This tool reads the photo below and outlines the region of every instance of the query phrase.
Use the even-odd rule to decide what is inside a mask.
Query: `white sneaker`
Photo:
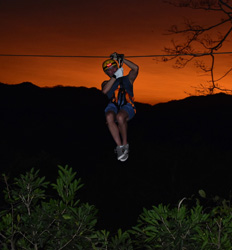
[[[125,144],[127,145],[123,145],[124,153],[127,154],[129,153],[129,144]]]
[[[127,160],[129,156],[127,153],[124,153],[122,157],[120,159],[121,162],[123,162]]]
[[[127,145],[123,145],[123,152],[124,156],[122,157],[120,157],[122,158],[119,160],[123,162],[127,160],[129,156],[129,144],[125,144]]]
[[[115,151],[117,154],[117,159],[123,162],[127,160],[129,156],[128,154],[129,152],[129,144],[128,144],[121,146],[117,146]]]
[[[121,160],[122,157],[123,159],[124,155],[124,151],[123,146],[117,146],[115,150],[115,151],[117,154],[117,159],[120,160]]]

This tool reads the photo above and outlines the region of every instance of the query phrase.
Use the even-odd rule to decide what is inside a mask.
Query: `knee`
[[[118,113],[116,117],[118,123],[121,124],[125,123],[126,120],[124,115],[120,113]]]
[[[115,115],[114,112],[110,111],[106,113],[106,120],[108,124],[113,123],[115,119]]]

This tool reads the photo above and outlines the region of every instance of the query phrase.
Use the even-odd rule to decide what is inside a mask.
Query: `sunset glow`
[[[170,46],[170,42],[173,37],[164,34],[171,25],[182,23],[184,17],[191,18],[199,22],[207,17],[201,11],[197,14],[195,10],[189,10],[185,8],[178,8],[165,4],[161,0],[135,1],[118,1],[112,6],[105,0],[100,2],[90,0],[79,2],[72,0],[63,1],[51,0],[31,1],[27,0],[0,2],[1,25],[0,54],[53,55],[88,56],[109,56],[112,52],[124,53],[125,57],[130,56],[162,55],[165,46]],[[41,87],[47,86],[52,87],[57,85],[95,87],[100,89],[101,83],[108,78],[101,69],[103,58],[88,58],[12,57],[0,56],[0,83],[16,84],[27,81]],[[135,82],[134,92],[136,101],[153,104],[187,97],[189,93],[195,94],[194,87],[209,81],[210,77],[205,75],[191,63],[183,69],[173,69],[174,61],[168,62],[157,62],[162,58],[142,57],[133,57],[128,59],[139,65],[140,69],[139,75]],[[230,55],[216,55],[215,78],[220,78],[231,66],[232,59]],[[223,87],[231,88],[231,74],[219,82]],[[228,41],[221,51],[230,51],[231,47]],[[129,73],[125,65],[124,72]]]

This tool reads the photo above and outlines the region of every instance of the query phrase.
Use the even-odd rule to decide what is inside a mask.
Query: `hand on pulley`
[[[111,54],[110,57],[112,59],[118,61],[119,65],[119,67],[121,67],[123,63],[124,55],[125,54],[119,54],[115,52]]]

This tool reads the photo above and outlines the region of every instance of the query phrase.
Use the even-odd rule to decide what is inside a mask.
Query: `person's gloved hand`
[[[124,56],[124,54],[117,54],[117,59],[119,63],[119,61],[123,62]]]
[[[118,69],[114,74],[116,77],[117,80],[118,78],[123,77],[123,68],[122,67]]]
[[[110,57],[112,59],[117,61],[118,59],[118,54],[115,52],[111,54]]]

